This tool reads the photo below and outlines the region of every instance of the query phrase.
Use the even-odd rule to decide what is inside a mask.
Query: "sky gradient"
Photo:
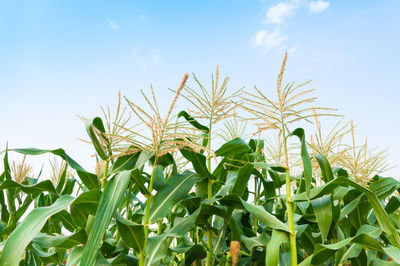
[[[337,108],[348,119],[353,119],[358,126],[357,134],[361,144],[368,135],[368,143],[381,149],[388,148],[392,165],[400,165],[400,146],[398,138],[400,129],[399,107],[400,93],[398,82],[400,67],[399,45],[400,41],[400,1],[393,0],[373,1],[313,1],[299,0],[277,1],[208,1],[0,1],[0,124],[0,145],[5,148],[7,141],[11,147],[64,148],[71,156],[88,168],[92,166],[92,160],[86,159],[93,149],[76,139],[86,137],[84,125],[77,115],[88,117],[101,115],[99,106],[115,105],[118,91],[132,100],[139,99],[139,89],[148,90],[152,84],[163,104],[173,97],[167,88],[177,88],[184,73],[194,73],[207,84],[218,63],[221,74],[231,76],[229,86],[232,90],[244,86],[249,89],[255,85],[273,96],[279,67],[285,51],[289,52],[285,81],[303,82],[312,79],[319,105]],[[388,173],[400,178],[398,167]]]

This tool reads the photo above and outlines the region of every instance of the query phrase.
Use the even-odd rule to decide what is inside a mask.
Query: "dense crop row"
[[[163,116],[158,107],[155,93],[151,90],[151,96],[142,93],[147,106],[139,106],[136,101],[126,100],[127,109],[123,108],[120,98],[114,115],[108,108],[103,110],[104,118],[84,119],[88,135],[96,153],[97,163],[95,173],[85,170],[62,150],[8,149],[4,152],[4,171],[0,178],[0,246],[1,250],[0,265],[279,265],[343,265],[349,263],[353,265],[400,264],[399,212],[400,199],[397,195],[400,183],[394,179],[377,175],[386,169],[384,152],[369,153],[366,145],[356,146],[353,123],[337,124],[327,136],[322,136],[320,116],[336,116],[333,109],[311,106],[315,101],[305,83],[298,85],[292,83],[282,86],[286,55],[276,85],[277,100],[272,100],[256,87],[254,93],[241,90],[229,94],[227,78],[220,83],[218,69],[209,90],[194,77],[195,88],[186,86],[188,75],[184,76],[168,111]],[[10,152],[27,155],[53,154],[59,159],[51,163],[53,174],[48,177],[33,177],[31,168],[25,161],[9,163],[8,156]],[[316,131],[308,142],[304,129],[295,126],[305,122],[314,123]],[[175,114],[178,99],[187,101],[189,109]],[[346,146],[345,141],[348,134],[353,143]],[[274,138],[265,138],[267,132],[274,132]]]

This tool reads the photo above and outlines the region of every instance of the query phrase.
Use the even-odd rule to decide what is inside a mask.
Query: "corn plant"
[[[274,91],[277,95],[277,100],[267,97],[267,91],[256,88],[254,92],[240,89],[230,93],[228,77],[220,85],[218,67],[209,87],[194,75],[191,81],[186,73],[177,88],[167,112],[163,113],[158,104],[160,100],[152,87],[149,92],[141,92],[144,105],[135,100],[119,97],[115,111],[102,107],[103,117],[82,118],[96,159],[96,168],[92,171],[85,169],[61,149],[47,150],[32,148],[16,149],[7,147],[2,154],[4,170],[0,177],[0,265],[291,265],[398,265],[400,261],[400,211],[400,182],[393,178],[380,176],[387,168],[385,152],[368,152],[366,144],[357,147],[353,123],[337,124],[325,137],[319,118],[323,115],[335,120],[337,115],[334,109],[314,106],[316,100],[308,82],[297,85],[293,83],[284,84],[283,77],[287,58],[285,54]],[[49,164],[51,172],[42,171],[36,174],[28,158],[44,154],[53,156]],[[300,127],[304,122],[314,124],[316,131],[310,131],[312,138],[307,142],[306,130]],[[10,153],[23,155],[22,160],[9,162]],[[182,100],[186,102],[187,110],[176,110]],[[350,146],[346,142],[346,136],[351,136]]]

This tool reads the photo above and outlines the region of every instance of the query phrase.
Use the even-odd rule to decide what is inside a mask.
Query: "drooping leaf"
[[[290,231],[287,225],[283,223],[279,220],[273,215],[264,210],[261,206],[255,206],[250,204],[243,200],[241,200],[242,203],[246,210],[250,212],[253,217],[258,219],[259,221],[272,228],[275,229],[287,232],[291,232]]]
[[[185,111],[182,111],[178,113],[178,117],[182,117],[193,126],[197,129],[198,129],[208,134],[209,132],[209,128],[203,125],[198,122]]]
[[[33,209],[16,229],[11,233],[4,246],[1,258],[0,259],[0,265],[9,266],[15,266],[19,264],[19,261],[25,249],[34,237],[39,233],[49,217],[62,210],[66,208],[73,202],[74,198],[68,195],[64,195],[54,202],[51,206],[38,208]]]
[[[207,167],[206,162],[206,157],[203,155],[187,149],[181,149],[180,151],[183,156],[189,161],[192,163],[193,168],[198,174],[202,175],[207,178],[212,178],[212,176]]]
[[[59,156],[63,159],[68,163],[70,167],[77,171],[77,173],[81,180],[84,185],[89,189],[94,189],[99,188],[99,183],[96,175],[93,174],[86,171],[86,170],[70,157],[67,155],[63,149],[47,150],[38,149],[34,148],[29,148],[25,149],[13,149],[11,150],[22,154],[31,155],[39,155],[47,153],[51,153],[55,155]]]
[[[143,195],[149,195],[150,193],[146,187],[145,184],[146,180],[145,179],[141,174],[139,170],[136,168],[132,170],[132,173],[131,178],[133,179],[133,183],[136,184]]]
[[[336,251],[352,243],[356,243],[361,245],[369,249],[373,249],[386,254],[399,264],[400,262],[400,250],[395,247],[383,247],[376,239],[365,233],[357,235],[354,237],[347,238],[341,241],[334,244],[327,244],[325,245],[321,244],[317,244],[315,248],[311,262],[313,264],[317,264],[325,262],[328,258],[332,256]]]
[[[27,194],[38,193],[45,191],[52,192],[50,193],[58,194],[54,186],[50,180],[46,180],[39,183],[37,183],[33,185],[28,185],[20,184],[14,181],[10,180],[5,180],[0,186],[0,190],[5,189],[14,188],[18,188],[20,189]]]
[[[144,226],[141,224],[139,224],[129,220],[127,220],[117,213],[115,213],[118,227],[118,229],[122,238],[128,247],[131,247],[140,251],[142,251],[145,237],[144,232]]]
[[[77,231],[70,235],[64,235],[58,234],[50,235],[42,233],[40,233],[34,238],[33,238],[32,242],[37,244],[38,245],[42,248],[49,248],[54,247],[58,248],[69,249],[73,247],[78,244],[85,244],[87,239],[87,236],[85,230],[81,229]]]
[[[237,154],[241,154],[250,151],[250,147],[249,146],[244,140],[240,138],[236,138],[222,145],[215,153],[216,156],[233,156]]]
[[[377,197],[381,200],[385,198],[391,194],[395,191],[400,188],[400,182],[390,177],[385,177],[375,176],[371,181],[368,188],[373,192],[374,192]]]
[[[96,136],[95,130],[99,130],[100,134],[105,134],[105,131],[104,126],[102,120],[99,116],[94,118],[85,120],[85,124],[86,130],[88,134],[97,153],[102,160],[107,160],[108,156],[107,152],[103,147],[100,140],[99,140],[97,134]]]
[[[312,175],[312,166],[310,157],[308,153],[305,140],[305,136],[304,129],[300,128],[298,128],[292,132],[291,135],[295,135],[300,139],[301,143],[301,158],[302,158],[305,182],[305,186],[307,195],[309,196],[310,191],[311,187]]]
[[[322,175],[324,182],[328,182],[333,180],[334,178],[331,166],[330,166],[329,162],[326,158],[326,157],[321,154],[317,154],[319,155],[315,155],[315,157],[320,167]]]
[[[267,266],[273,266],[278,265],[279,259],[280,250],[280,246],[284,243],[288,242],[289,240],[287,233],[277,230],[273,230],[271,238],[266,247],[266,259],[265,261]]]

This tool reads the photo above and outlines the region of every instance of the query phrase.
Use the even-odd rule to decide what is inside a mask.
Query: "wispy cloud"
[[[329,2],[325,2],[321,0],[317,0],[319,1],[311,1],[309,6],[311,14],[312,13],[318,13],[323,11],[329,7]]]
[[[280,47],[287,38],[287,36],[282,35],[281,30],[277,28],[273,31],[269,32],[266,30],[262,30],[257,32],[254,37],[254,44],[258,47],[262,49],[263,53],[266,53],[273,48]]]
[[[160,65],[166,62],[165,58],[161,55],[161,53],[159,49],[146,49],[141,46],[142,45],[137,45],[133,47],[132,46],[131,53],[132,57],[134,57],[136,61],[142,68],[145,72],[151,65],[155,66]]]
[[[165,61],[164,57],[161,56],[159,51],[160,50],[156,49],[152,51],[151,50],[152,63],[155,65],[159,65],[165,62]]]
[[[269,23],[280,24],[284,22],[287,18],[291,17],[295,14],[297,9],[299,8],[300,0],[292,0],[290,1],[284,2],[280,2],[277,4],[268,8],[266,15],[266,19],[265,22]]]
[[[297,12],[308,8],[311,13],[318,13],[323,11],[328,8],[330,4],[328,1],[318,0],[313,1],[303,0],[287,0],[283,1],[280,1],[267,9],[264,20],[264,25],[265,29],[256,32],[253,38],[253,44],[257,47],[261,49],[264,54],[273,49],[285,49],[290,46],[288,53],[294,53],[297,49],[297,44],[294,45],[287,42],[288,36],[282,33],[281,29],[283,29],[287,26],[286,22],[288,18],[295,16]]]
[[[311,1],[309,4],[309,8],[310,12],[314,13],[318,13],[323,11],[329,7],[330,3],[325,1],[319,0],[317,1]]]
[[[111,29],[116,30],[120,29],[119,28],[118,22],[117,24],[115,21],[114,21],[110,19],[108,19],[106,20]]]

